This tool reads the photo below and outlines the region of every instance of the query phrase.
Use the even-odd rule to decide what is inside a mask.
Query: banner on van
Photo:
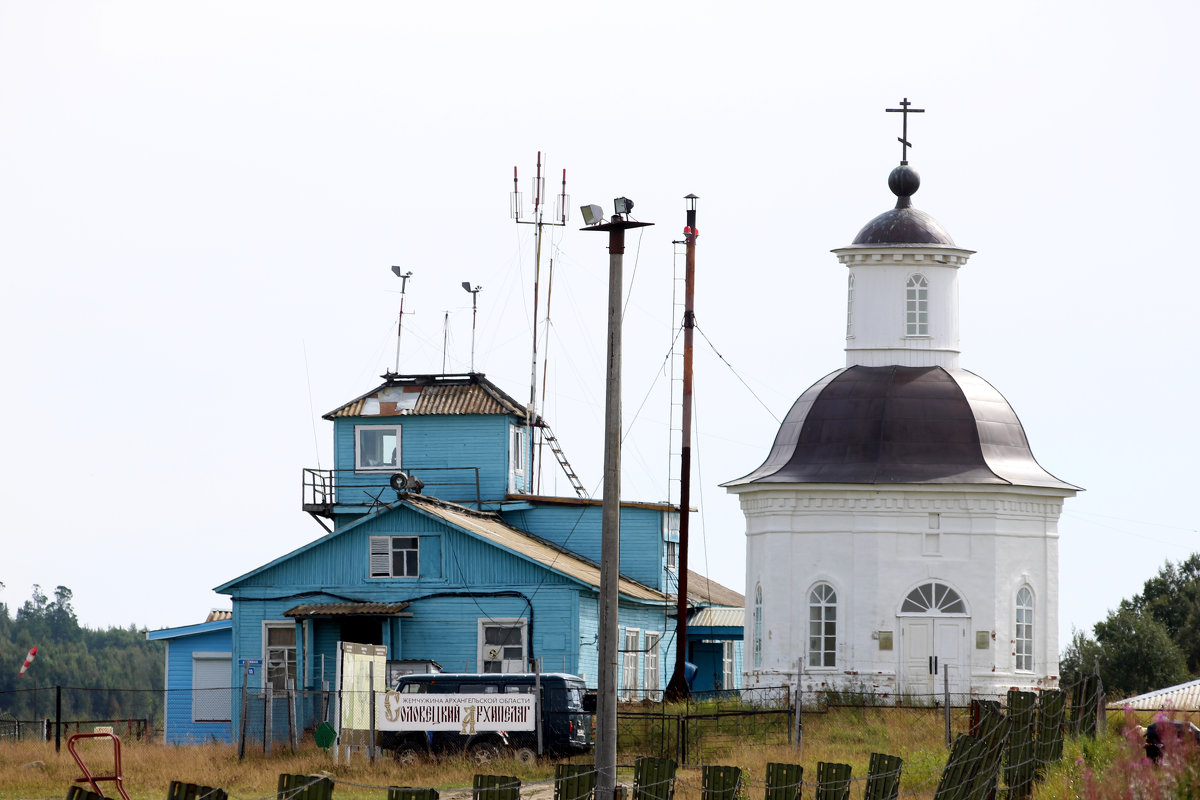
[[[389,691],[377,696],[376,721],[377,729],[387,731],[451,731],[466,735],[489,731],[531,731],[535,729],[534,696],[526,693],[453,694],[404,693]]]

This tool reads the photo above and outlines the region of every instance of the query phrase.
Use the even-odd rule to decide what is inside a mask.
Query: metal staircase
[[[549,447],[574,489],[578,497],[585,499],[589,499],[589,494],[579,478],[567,460],[557,438],[549,427],[543,423],[541,427],[542,431],[542,440]]]

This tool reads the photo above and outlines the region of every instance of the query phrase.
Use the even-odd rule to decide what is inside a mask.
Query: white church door
[[[957,591],[942,582],[930,581],[913,589],[902,602],[898,617],[901,634],[901,667],[902,691],[918,702],[941,700],[948,677],[951,694],[969,691],[970,669],[967,635],[970,628],[970,619],[965,603]]]

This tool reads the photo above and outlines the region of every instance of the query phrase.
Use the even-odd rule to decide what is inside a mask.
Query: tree
[[[1101,677],[1108,692],[1119,696],[1130,696],[1180,683],[1187,679],[1188,675],[1184,654],[1172,639],[1165,625],[1155,617],[1139,613],[1131,602],[1122,601],[1117,610],[1109,613],[1108,617],[1094,626],[1094,630]]]

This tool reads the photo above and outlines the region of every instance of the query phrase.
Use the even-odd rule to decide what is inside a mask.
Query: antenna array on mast
[[[535,261],[534,266],[530,396],[526,411],[529,448],[528,465],[529,485],[526,489],[532,493],[540,481],[540,470],[535,468],[539,465],[540,443],[535,440],[538,416],[537,411],[538,319],[541,292],[540,279],[540,262],[543,230],[543,226],[565,226],[569,215],[570,199],[566,192],[566,169],[562,171],[561,191],[556,197],[554,215],[551,222],[544,219],[545,199],[545,177],[543,173],[543,153],[539,151],[537,157],[537,165],[532,187],[533,201],[532,220],[523,220],[523,202],[519,187],[518,169],[514,166],[514,187],[510,197],[510,215],[519,224],[531,224],[535,226]],[[560,454],[562,450],[556,450],[555,455],[569,477],[573,478],[573,472]],[[575,477],[571,482],[580,497],[587,496]]]

